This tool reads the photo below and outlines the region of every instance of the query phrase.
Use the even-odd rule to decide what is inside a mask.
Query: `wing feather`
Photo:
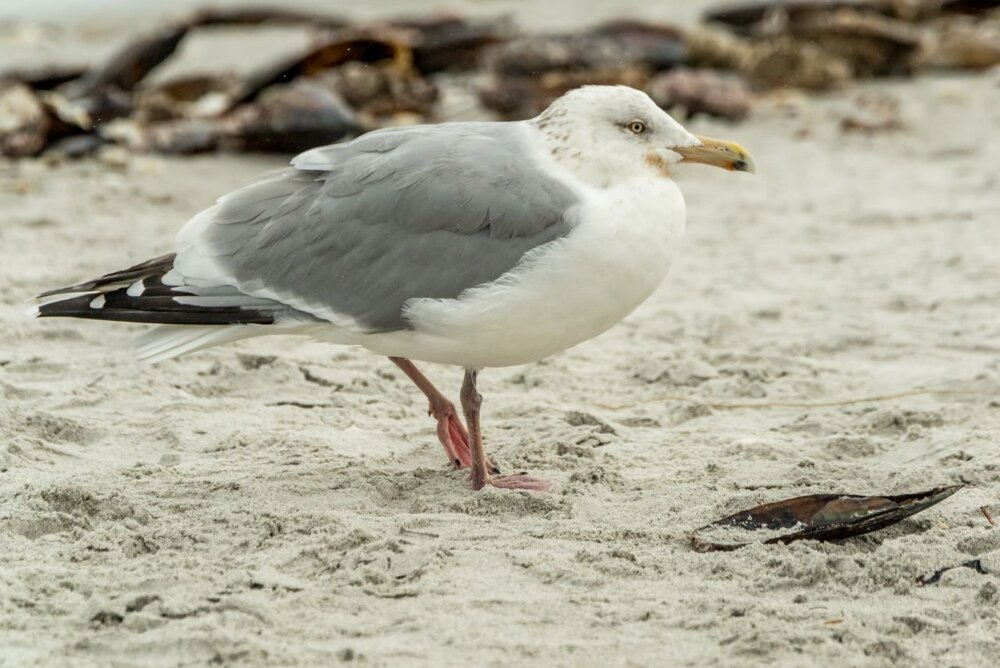
[[[243,294],[282,301],[291,307],[363,331],[391,331],[410,327],[405,317],[405,302],[417,298],[454,298],[470,288],[496,280],[519,263],[527,252],[567,234],[578,196],[535,163],[523,129],[517,124],[458,123],[376,131],[348,143],[313,149],[294,158],[291,168],[223,197],[216,206],[193,219],[179,237],[176,268],[180,278],[208,288],[213,281],[234,286]]]

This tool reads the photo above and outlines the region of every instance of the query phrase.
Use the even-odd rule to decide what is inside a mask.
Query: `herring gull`
[[[216,204],[194,216],[178,233],[174,252],[87,282],[43,293],[33,314],[160,324],[137,339],[139,358],[156,362],[227,342],[266,334],[301,334],[386,355],[426,394],[441,444],[454,466],[471,468],[472,488],[546,489],[545,481],[523,474],[502,476],[483,451],[477,376],[482,368],[525,364],[553,355],[604,332],[639,306],[664,279],[685,226],[685,203],[672,175],[679,162],[698,162],[738,171],[754,171],[749,154],[737,144],[692,135],[641,92],[624,86],[587,86],[565,93],[536,118],[519,122],[448,123],[376,130],[345,143],[315,148],[296,156],[288,167],[221,197]],[[460,395],[465,424],[454,405],[415,367],[413,360],[456,365],[466,369]]]

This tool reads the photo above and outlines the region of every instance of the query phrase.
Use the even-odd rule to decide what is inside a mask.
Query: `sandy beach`
[[[678,175],[690,216],[683,249],[665,285],[627,320],[597,339],[532,366],[486,370],[481,377],[487,445],[505,469],[529,471],[556,483],[550,494],[468,489],[467,474],[447,468],[423,398],[386,358],[302,339],[272,337],[217,348],[151,367],[134,362],[127,344],[143,327],[83,321],[27,319],[23,313],[33,294],[169,252],[179,226],[219,195],[286,161],[282,158],[224,155],[177,158],[135,154],[120,162],[0,161],[0,328],[0,666],[331,666],[506,666],[990,666],[1000,654],[1000,531],[979,508],[1000,514],[1000,71],[977,75],[940,75],[866,83],[820,97],[788,92],[763,97],[743,124],[695,118],[691,131],[740,141],[758,160],[754,177],[691,166]],[[717,518],[762,502],[811,493],[897,494],[957,483],[967,486],[940,505],[884,531],[836,543],[802,542],[704,554],[691,549],[690,531]],[[897,99],[904,127],[883,133],[845,132],[840,121],[872,100]],[[457,398],[461,370],[426,364],[427,375]],[[935,585],[919,586],[916,578],[973,559],[988,570],[951,569]]]

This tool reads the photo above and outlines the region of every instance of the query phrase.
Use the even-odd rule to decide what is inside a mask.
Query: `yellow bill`
[[[700,146],[673,148],[671,149],[682,156],[682,162],[688,162],[699,163],[719,167],[731,171],[743,171],[755,174],[755,164],[748,151],[737,143],[695,135],[697,139],[702,142]]]

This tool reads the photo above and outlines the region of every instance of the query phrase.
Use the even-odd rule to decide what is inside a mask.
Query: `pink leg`
[[[476,388],[477,370],[467,368],[461,392],[461,400],[469,430],[469,441],[472,459],[471,476],[473,489],[479,490],[488,484],[500,488],[536,491],[545,491],[549,489],[549,482],[523,474],[500,477],[494,477],[489,469],[489,464],[483,448],[480,421],[480,411],[482,399]]]
[[[437,435],[450,461],[458,468],[471,467],[472,459],[469,446],[469,435],[458,416],[456,408],[417,368],[410,360],[391,356],[389,359],[403,371],[425,395],[429,402],[429,414],[433,416],[437,422]],[[492,472],[499,473],[499,469],[490,463],[488,463]]]

